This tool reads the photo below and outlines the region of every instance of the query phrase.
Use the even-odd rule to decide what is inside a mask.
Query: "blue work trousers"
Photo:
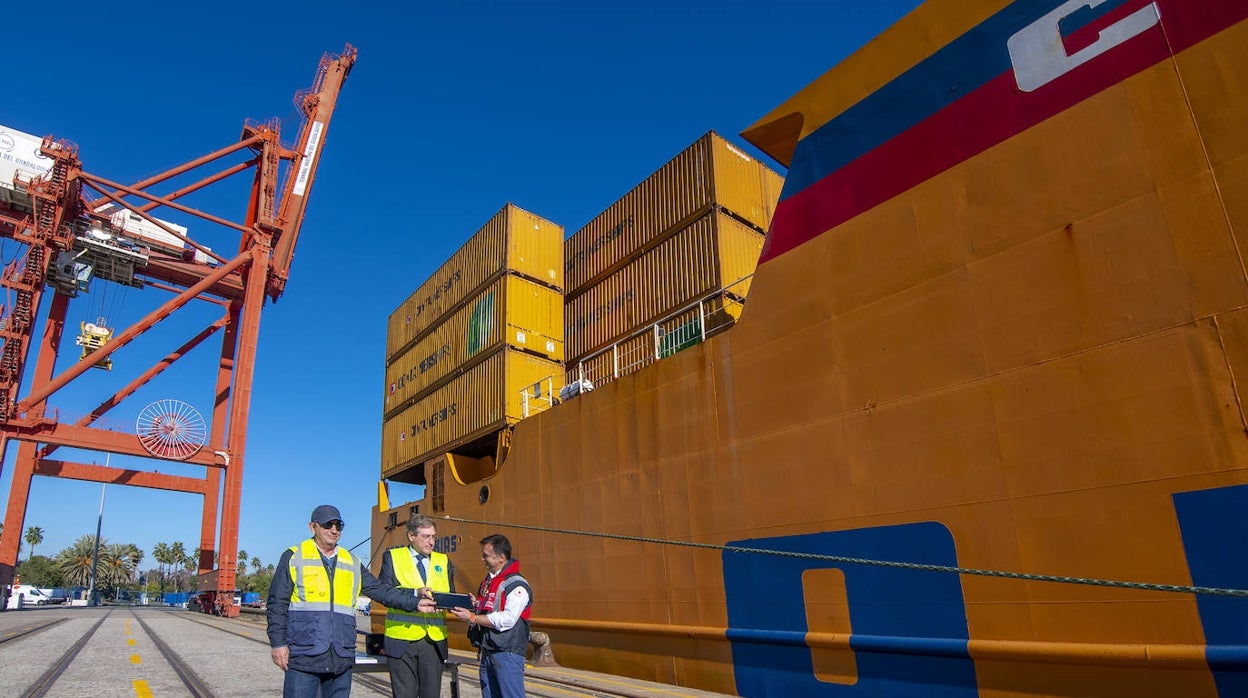
[[[285,673],[283,689],[283,698],[317,698],[319,689],[321,698],[349,698],[352,680],[352,673],[350,669],[338,674],[324,673],[311,673],[288,669]]]
[[[510,652],[498,652],[482,655],[479,674],[482,698],[524,698],[524,657]]]

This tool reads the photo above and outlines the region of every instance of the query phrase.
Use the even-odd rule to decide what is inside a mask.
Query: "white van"
[[[6,609],[16,609],[24,607],[46,605],[51,603],[51,597],[43,590],[33,586],[20,584],[11,586],[8,590],[9,594]]]

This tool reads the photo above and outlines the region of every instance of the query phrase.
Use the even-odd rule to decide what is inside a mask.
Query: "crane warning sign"
[[[307,144],[305,146],[302,159],[300,163],[296,180],[293,189],[293,194],[302,197],[305,193],[312,165],[317,151],[324,127],[322,122],[314,121],[311,127]]]

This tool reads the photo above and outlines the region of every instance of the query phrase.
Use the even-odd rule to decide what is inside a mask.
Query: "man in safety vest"
[[[273,662],[285,672],[283,698],[316,698],[319,690],[321,698],[345,698],[349,696],[356,653],[356,601],[361,592],[387,605],[412,610],[434,610],[433,600],[419,598],[414,589],[402,590],[380,583],[353,555],[337,545],[344,525],[338,510],[331,505],[320,505],[313,510],[309,527],[313,537],[283,552],[273,577],[267,602],[268,633]]]
[[[386,613],[384,647],[388,660],[393,698],[438,698],[441,690],[443,665],[447,657],[447,629],[445,616],[441,611],[412,613],[391,607]],[[436,536],[436,523],[424,515],[413,514],[406,525],[408,545],[389,549],[383,559],[379,577],[383,583],[404,587],[416,587],[420,596],[428,596],[430,592],[454,592],[453,571],[447,555],[434,551]]]

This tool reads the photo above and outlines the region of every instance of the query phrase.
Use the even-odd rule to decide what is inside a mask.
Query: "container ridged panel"
[[[555,288],[562,288],[562,227],[508,204],[484,225],[406,300],[389,316],[386,357],[390,361],[407,349],[425,333],[466,300],[477,293],[482,285],[505,270],[510,271],[538,280]]]
[[[621,339],[706,294],[732,283],[753,272],[764,238],[762,234],[721,212],[713,212],[703,216],[644,254],[567,302],[565,315],[567,354],[570,360],[578,360]],[[739,284],[732,289],[739,297],[748,292],[748,284]]]
[[[565,244],[565,278],[568,295],[574,294],[646,245],[649,241],[659,238],[712,203],[713,188],[710,180],[712,168],[711,134],[707,134],[647,178],[570,237]]]
[[[520,390],[552,376],[551,389],[555,395],[563,385],[562,364],[545,360],[510,348],[504,345],[483,361],[383,423],[382,477],[391,477],[403,469],[495,430],[501,429],[523,418]]]
[[[507,269],[561,291],[564,287],[563,268],[564,227],[510,204],[507,209],[509,213],[508,258]]]
[[[716,134],[712,134],[711,144],[714,167],[714,202],[759,231],[767,231],[776,207],[783,181],[781,176]]]
[[[410,349],[393,359],[387,368],[383,412],[389,416],[447,376],[461,369],[468,363],[495,350],[501,343],[538,354],[557,362],[563,360],[563,297],[559,292],[515,275],[509,274],[496,280],[481,293],[429,332]]]
[[[713,205],[726,209],[760,231],[767,231],[783,182],[779,175],[712,132],[704,136],[571,236],[565,244],[565,280],[568,297],[575,296],[684,225]]]

